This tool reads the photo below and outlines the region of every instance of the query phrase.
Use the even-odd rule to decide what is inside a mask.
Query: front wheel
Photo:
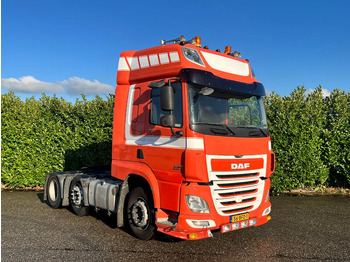
[[[74,213],[79,216],[84,216],[88,215],[89,211],[89,207],[85,206],[84,205],[84,199],[83,188],[80,180],[81,176],[76,176],[72,181],[70,187],[70,205]]]
[[[131,230],[136,237],[142,240],[147,240],[152,239],[155,235],[156,228],[154,220],[154,209],[152,197],[143,190],[145,189],[138,187],[134,189],[130,193],[127,204],[128,220],[128,224]]]

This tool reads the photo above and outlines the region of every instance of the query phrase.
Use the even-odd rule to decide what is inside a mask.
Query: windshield
[[[190,114],[190,126],[192,130],[202,133],[218,135],[251,136],[268,136],[266,115],[263,97],[255,96],[240,96],[218,89],[206,87],[199,85],[188,83],[188,91]]]

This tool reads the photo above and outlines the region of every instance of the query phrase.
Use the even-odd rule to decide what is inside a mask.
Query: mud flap
[[[126,195],[129,193],[129,187],[128,182],[129,181],[125,180],[122,185],[119,191],[117,203],[117,227],[121,227],[124,226],[124,211]]]

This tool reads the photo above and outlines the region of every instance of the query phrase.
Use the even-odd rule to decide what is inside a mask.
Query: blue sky
[[[338,88],[350,93],[350,87],[347,80],[350,75],[350,15],[350,1],[337,0],[251,1],[247,0],[237,1],[155,1],[151,0],[145,1],[69,0],[3,0],[1,4],[1,62],[2,94],[11,89],[21,97],[35,96],[40,97],[43,90],[49,94],[53,92],[72,101],[82,92],[92,96],[99,94],[103,96],[114,91],[119,55],[124,50],[138,50],[158,45],[161,39],[172,39],[182,35],[189,39],[195,36],[201,36],[203,45],[208,45],[210,49],[222,49],[227,45],[242,53],[242,57],[250,60],[258,80],[262,82],[267,90],[274,91],[282,96],[290,94],[298,85],[304,85],[308,89],[313,89],[320,84],[329,91]]]

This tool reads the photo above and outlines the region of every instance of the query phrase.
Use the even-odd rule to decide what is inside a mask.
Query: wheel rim
[[[83,203],[83,192],[82,187],[80,183],[76,183],[72,189],[71,192],[71,200],[72,204],[76,206],[77,207],[81,207]]]
[[[147,229],[149,225],[149,208],[147,202],[142,198],[138,198],[138,199],[133,205],[131,210],[132,220],[135,225],[139,228],[143,230]]]
[[[54,203],[57,199],[58,195],[58,188],[57,181],[55,180],[51,180],[49,187],[49,197]]]

